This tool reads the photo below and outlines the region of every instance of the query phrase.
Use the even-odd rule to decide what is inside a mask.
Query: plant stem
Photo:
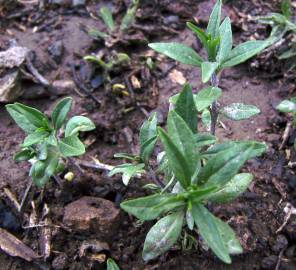
[[[216,101],[214,101],[211,106],[210,110],[211,120],[211,134],[214,135],[215,135],[216,131],[216,127],[218,116],[219,111],[218,110]],[[211,77],[211,83],[212,87],[218,87],[219,81],[218,83],[218,78],[216,74],[213,74]]]

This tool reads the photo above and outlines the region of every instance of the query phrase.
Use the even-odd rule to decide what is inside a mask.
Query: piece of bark
[[[19,257],[29,262],[30,262],[39,257],[31,248],[27,246],[17,238],[16,237],[5,230],[1,228],[0,229],[0,246],[1,250],[2,250],[9,255],[15,257]]]

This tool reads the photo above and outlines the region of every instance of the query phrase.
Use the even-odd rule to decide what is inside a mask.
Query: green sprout
[[[296,56],[296,44],[295,40],[296,36],[296,23],[292,19],[292,5],[290,0],[283,0],[281,6],[281,13],[272,13],[265,16],[258,17],[258,19],[261,23],[271,25],[272,29],[270,37],[278,41],[282,39],[286,34],[292,33],[292,39],[288,47],[285,51],[278,55],[278,60],[290,60],[289,70],[293,70],[296,66],[295,62]]]
[[[89,118],[82,116],[74,116],[66,123],[67,116],[72,107],[72,98],[68,97],[58,102],[52,112],[50,121],[46,115],[37,109],[18,103],[10,104],[6,105],[7,111],[19,127],[26,132],[27,136],[21,146],[21,151],[15,154],[14,159],[17,161],[30,161],[32,165],[30,171],[30,175],[37,186],[41,187],[45,185],[49,180],[54,175],[62,172],[65,168],[64,161],[67,157],[79,156],[85,153],[85,147],[79,138],[79,132],[88,131],[95,129],[95,125]]]
[[[217,101],[223,92],[218,86],[217,76],[223,69],[240,64],[260,52],[274,40],[258,41],[248,41],[233,48],[231,25],[228,16],[220,26],[222,0],[218,0],[212,12],[206,32],[190,22],[187,26],[194,32],[201,41],[208,54],[208,60],[203,60],[201,56],[190,47],[176,43],[153,43],[149,45],[153,49],[184,64],[192,65],[201,69],[203,83],[211,81],[211,85],[193,95],[192,87],[186,83],[181,92],[170,98],[170,102],[174,105],[168,113],[166,130],[158,126],[157,115],[153,114],[145,121],[140,130],[140,153],[132,154],[121,153],[114,156],[128,159],[130,162],[115,167],[109,175],[121,173],[124,184],[128,184],[132,177],[141,177],[145,175],[155,182],[144,186],[153,190],[154,194],[149,196],[128,200],[121,203],[121,208],[141,221],[158,220],[146,235],[142,256],[145,261],[149,261],[159,256],[167,251],[181,239],[184,248],[195,246],[190,236],[199,233],[205,243],[219,259],[226,263],[231,263],[231,254],[241,254],[243,250],[231,227],[220,219],[216,217],[207,209],[208,205],[227,203],[235,199],[247,189],[253,178],[252,174],[239,172],[247,160],[262,155],[266,150],[266,144],[254,141],[231,141],[218,143],[215,134],[215,127],[219,113],[233,120],[243,120],[259,113],[259,109],[254,106],[237,103],[232,104],[218,111]],[[211,133],[198,132],[198,112],[211,122]],[[157,142],[161,143],[163,151],[158,154],[156,162],[150,162]],[[186,229],[193,232],[187,234]],[[158,167],[153,169],[155,163]]]
[[[277,110],[284,113],[289,113],[293,115],[293,124],[295,128],[296,126],[296,99],[295,97],[289,100],[284,100],[277,106]],[[294,145],[295,151],[296,149],[296,140],[295,138]]]
[[[107,29],[106,32],[102,32],[98,30],[94,29],[89,30],[89,35],[97,39],[102,39],[106,41],[115,34],[115,36],[119,30],[119,33],[123,32],[127,30],[131,27],[135,20],[136,12],[139,4],[139,0],[133,0],[131,4],[126,13],[122,19],[121,23],[117,26],[114,19],[111,11],[107,6],[103,6],[100,10],[100,16],[104,23]]]

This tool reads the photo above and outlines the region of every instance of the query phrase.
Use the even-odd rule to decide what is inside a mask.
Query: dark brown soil
[[[101,254],[114,258],[122,269],[207,269],[211,270],[230,269],[281,269],[285,270],[296,269],[296,218],[293,214],[281,231],[277,233],[285,218],[284,209],[288,203],[296,205],[296,183],[295,170],[287,165],[296,159],[293,143],[296,131],[292,132],[284,150],[279,150],[288,117],[277,112],[274,107],[283,99],[293,95],[296,85],[280,76],[273,78],[270,72],[278,68],[263,66],[256,68],[250,62],[235,68],[227,70],[221,75],[220,85],[223,90],[222,105],[237,102],[256,105],[261,111],[260,115],[247,121],[237,122],[222,120],[226,128],[219,127],[218,136],[221,141],[232,139],[253,139],[266,142],[270,148],[265,155],[248,163],[242,170],[252,172],[256,178],[246,193],[231,204],[214,207],[213,212],[232,226],[236,232],[244,248],[244,254],[233,257],[233,265],[226,266],[200,247],[187,251],[181,250],[181,242],[157,260],[146,264],[142,260],[141,253],[146,233],[153,223],[140,224],[136,219],[123,213],[119,227],[109,242],[110,250]],[[112,92],[110,85],[100,86],[92,92],[100,104],[72,89],[52,94],[27,79],[22,81],[25,92],[42,91],[42,95],[30,94],[30,98],[22,98],[18,100],[49,112],[59,96],[70,95],[75,99],[72,115],[85,114],[95,122],[97,129],[93,132],[84,135],[84,139],[89,145],[87,153],[82,160],[91,161],[93,156],[108,164],[116,164],[120,161],[113,159],[114,153],[136,151],[138,147],[138,131],[146,112],[157,111],[163,124],[168,108],[168,97],[180,91],[180,84],[172,79],[171,72],[179,71],[197,90],[202,87],[199,71],[191,67],[178,64],[152,53],[145,44],[129,44],[117,43],[113,49],[130,54],[133,64],[110,75],[114,83],[124,83],[127,76],[133,71],[140,80],[143,87],[128,96]],[[70,7],[50,8],[42,12],[32,5],[20,6],[4,13],[0,23],[0,48],[5,49],[10,39],[14,39],[21,45],[28,47],[36,53],[34,65],[49,81],[60,80],[73,80],[71,65],[76,67],[85,84],[89,86],[88,78],[101,75],[100,71],[94,72],[80,59],[103,46],[81,31],[81,24],[103,29],[102,22],[92,19],[88,11],[94,12],[102,3],[94,0],[85,8],[74,9]],[[84,196],[97,196],[116,202],[132,197],[138,197],[147,193],[141,187],[146,180],[134,180],[128,188],[121,183],[120,177],[108,178],[106,172],[88,169],[84,174],[69,166],[76,174],[74,181],[66,184],[63,191],[52,180],[44,190],[33,189],[30,193],[40,215],[45,202],[50,209],[52,223],[58,227],[53,232],[51,257],[45,262],[28,263],[0,252],[0,270],[21,269],[106,269],[105,263],[92,260],[89,256],[79,257],[79,248],[85,240],[100,240],[105,237],[95,234],[75,234],[62,226],[63,210],[65,205]],[[185,22],[196,16],[204,26],[214,1],[187,1],[163,0],[159,1],[141,1],[135,34],[144,35],[148,41],[174,40],[199,47],[192,33],[183,27]],[[15,212],[3,189],[8,187],[20,201],[30,180],[28,175],[29,165],[25,163],[15,163],[12,158],[24,136],[23,132],[18,128],[7,114],[2,103],[0,110],[0,187],[2,201],[9,211]],[[265,38],[269,30],[248,20],[243,16],[264,14],[278,9],[277,1],[227,1],[223,11],[234,20],[235,41],[239,42],[257,33],[260,38]],[[8,229],[40,254],[39,239],[39,228],[12,230]],[[50,45],[61,40],[64,46],[63,57],[57,62],[51,58],[48,49]],[[150,53],[158,60],[158,69],[149,73],[139,58]],[[33,207],[28,203],[22,216],[17,216],[19,224],[25,226]],[[122,1],[113,1],[117,8],[118,16],[122,16]],[[37,16],[43,18],[40,23],[33,20]],[[22,14],[11,19],[7,16],[18,14]],[[176,21],[169,24],[164,22],[169,19]],[[37,33],[35,27],[42,28]],[[142,29],[150,27],[148,32]],[[260,60],[254,59],[252,63]]]

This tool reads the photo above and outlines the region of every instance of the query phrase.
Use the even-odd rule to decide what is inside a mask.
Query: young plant
[[[169,112],[167,122],[167,132],[159,127],[155,130],[153,125],[151,136],[153,143],[145,143],[152,146],[146,149],[150,157],[152,147],[155,143],[155,132],[160,139],[165,151],[158,156],[159,171],[163,172],[167,180],[167,186],[157,193],[149,196],[130,200],[121,203],[122,209],[143,221],[152,220],[160,218],[147,234],[144,245],[143,254],[143,260],[148,261],[154,259],[168,250],[177,242],[185,225],[190,231],[196,228],[204,241],[221,260],[226,263],[231,263],[230,254],[238,254],[242,252],[242,248],[230,226],[209,212],[206,206],[210,203],[214,204],[230,202],[246,190],[253,178],[252,174],[246,173],[239,173],[240,169],[248,159],[261,155],[266,149],[265,144],[253,141],[247,141],[229,142],[212,145],[215,141],[215,137],[205,133],[197,133],[197,117],[192,90],[189,85],[185,85],[176,102],[176,108]],[[121,171],[115,168],[114,173]],[[146,144],[141,142],[141,146]]]
[[[233,43],[231,23],[230,18],[226,17],[220,25],[221,15],[222,0],[218,0],[213,9],[206,31],[203,30],[189,21],[187,25],[197,36],[207,53],[207,59],[203,59],[199,54],[190,47],[177,43],[150,43],[149,47],[181,63],[191,65],[201,69],[202,81],[204,84],[211,80],[211,86],[201,90],[194,98],[197,110],[202,113],[205,118],[210,114],[211,124],[211,134],[215,134],[216,125],[219,114],[233,120],[243,120],[260,113],[259,109],[252,105],[247,105],[240,103],[234,103],[227,106],[220,111],[217,105],[217,101],[221,95],[222,91],[219,87],[218,76],[223,69],[235,66],[245,61],[259,53],[273,42],[273,38],[262,41],[251,40],[241,44],[233,48]]]
[[[187,24],[197,35],[208,52],[208,58],[205,62],[192,48],[176,43],[152,43],[150,47],[180,62],[201,68],[203,82],[211,81],[211,86],[194,95],[190,84],[185,84],[180,94],[170,98],[175,107],[169,112],[167,119],[167,131],[157,126],[157,118],[155,114],[145,121],[140,130],[140,153],[136,155],[120,154],[116,156],[130,159],[131,163],[120,165],[114,168],[110,174],[123,173],[123,180],[126,185],[132,176],[140,176],[144,173],[158,185],[145,185],[154,188],[155,194],[122,202],[120,207],[125,211],[143,221],[159,219],[155,225],[151,228],[146,237],[143,250],[143,259],[147,261],[152,260],[170,249],[180,238],[182,231],[187,229],[200,234],[204,242],[209,246],[216,256],[226,263],[231,263],[231,254],[238,254],[242,252],[242,248],[230,226],[212,214],[207,208],[208,204],[227,203],[236,198],[245,191],[253,178],[252,174],[238,172],[248,159],[259,156],[266,151],[266,145],[255,141],[243,141],[216,143],[215,130],[216,123],[219,113],[216,102],[221,95],[221,91],[218,87],[217,74],[224,68],[234,66],[248,59],[263,50],[272,41],[250,41],[233,48],[230,19],[226,18],[220,27],[221,9],[222,1],[218,0],[214,8],[206,32],[191,23]],[[258,113],[258,109],[253,106],[235,103],[223,109],[223,114],[234,120],[246,119]],[[198,112],[204,112],[208,107],[210,111],[211,123],[211,134],[197,132]],[[149,162],[158,139],[162,142],[164,151],[158,154],[157,159],[158,168],[154,170]]]
[[[79,138],[79,132],[84,131],[89,131],[95,129],[95,126],[91,120],[83,116],[74,116],[66,123],[67,116],[72,107],[72,98],[68,97],[58,102],[51,115],[51,121],[47,116],[37,109],[18,103],[10,104],[6,105],[7,111],[21,129],[22,129],[28,134],[21,146],[21,151],[14,156],[15,161],[30,161],[32,165],[30,171],[30,175],[37,186],[41,187],[45,185],[53,175],[60,173],[64,170],[65,165],[64,160],[68,157],[79,156],[85,153],[85,147]]]
[[[296,126],[296,99],[295,97],[289,100],[283,100],[277,107],[277,109],[281,112],[286,113],[288,113],[292,114],[293,118],[293,124],[295,128]],[[295,138],[294,145],[295,151],[296,149],[296,140]]]
[[[93,54],[92,55],[88,55],[84,57],[84,60],[88,61],[97,65],[103,70],[103,77],[105,81],[109,82],[111,81],[110,72],[116,70],[114,69],[118,69],[120,70],[124,67],[129,66],[131,62],[130,58],[127,54],[123,53],[115,53],[108,62],[104,61],[101,56]]]
[[[107,31],[106,32],[102,32],[95,29],[92,29],[88,31],[89,35],[95,38],[105,40],[108,44],[108,39],[112,38],[113,35],[120,35],[120,33],[125,31],[129,29],[129,28],[134,22],[137,9],[139,4],[139,0],[132,0],[132,2],[118,27],[115,23],[111,10],[106,6],[102,7],[100,10],[100,16],[104,23],[107,29]]]
[[[291,33],[292,35],[292,40],[289,45],[285,52],[279,54],[278,59],[281,60],[290,60],[289,70],[290,70],[296,67],[295,61],[296,59],[296,44],[295,40],[296,36],[296,23],[292,19],[292,5],[290,0],[283,0],[281,6],[281,13],[272,13],[266,16],[262,16],[258,18],[261,23],[271,25],[272,29],[270,37],[275,39],[276,42],[283,38],[286,34]]]

